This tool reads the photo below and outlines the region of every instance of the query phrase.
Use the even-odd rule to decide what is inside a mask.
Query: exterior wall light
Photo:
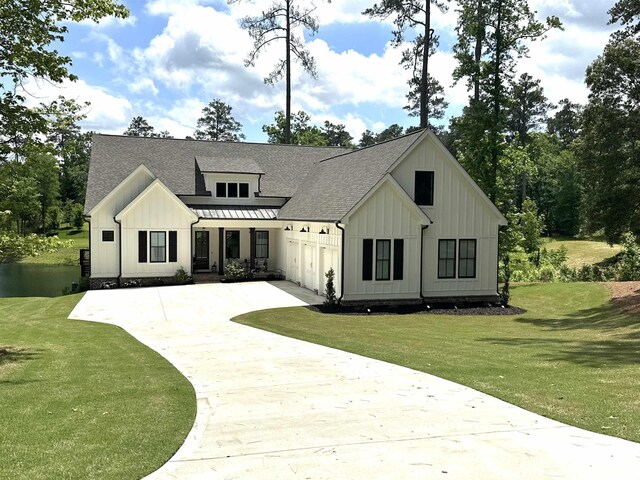
[[[309,231],[309,227],[305,225],[301,228],[300,232],[303,233],[308,233]]]
[[[319,234],[323,235],[328,234],[328,228],[323,227],[319,233]]]
[[[292,226],[291,225],[287,225],[284,230],[286,231],[290,231],[292,230]]]

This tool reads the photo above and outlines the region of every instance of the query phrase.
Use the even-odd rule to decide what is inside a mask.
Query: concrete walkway
[[[266,282],[261,283],[219,284],[88,292],[69,318],[117,324],[168,359],[192,382],[197,392],[198,409],[196,421],[189,437],[173,458],[148,479],[438,479],[640,479],[640,444],[580,430],[531,413],[471,389],[420,372],[243,326],[227,321],[240,313],[267,308],[301,305],[305,302]],[[310,302],[317,298],[287,282],[278,284]]]

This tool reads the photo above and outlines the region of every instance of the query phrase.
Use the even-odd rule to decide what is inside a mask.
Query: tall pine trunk
[[[429,107],[428,103],[429,95],[428,68],[430,51],[432,40],[432,33],[430,25],[431,13],[431,0],[425,0],[425,36],[423,50],[420,96],[420,128],[428,128],[429,124]]]
[[[286,96],[285,119],[285,144],[290,144],[291,142],[290,135],[291,137],[291,21],[290,23],[291,15],[291,0],[286,0],[286,57],[285,61],[286,65]]]
[[[482,43],[484,40],[484,35],[485,31],[483,9],[483,0],[478,0],[477,9],[478,28],[476,35],[475,55],[474,57],[476,70],[476,74],[473,80],[474,86],[474,99],[477,103],[480,99],[480,64],[482,56]]]
[[[495,204],[497,195],[497,169],[499,153],[498,144],[500,128],[501,128],[500,116],[501,96],[501,61],[503,45],[502,30],[502,21],[503,5],[502,0],[498,0],[497,5],[496,44],[495,60],[494,64],[493,107],[493,120],[491,138],[491,200]]]

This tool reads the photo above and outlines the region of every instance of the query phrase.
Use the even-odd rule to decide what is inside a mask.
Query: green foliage
[[[203,116],[198,119],[197,124],[197,129],[194,134],[195,138],[201,140],[238,142],[245,139],[244,134],[240,133],[242,129],[242,124],[234,119],[231,113],[233,108],[219,99],[215,99],[202,109]]]
[[[579,168],[583,178],[585,219],[587,233],[603,229],[606,239],[611,243],[618,243],[623,234],[630,231],[636,235],[640,235],[640,141],[640,90],[637,85],[640,77],[640,39],[630,37],[609,43],[602,54],[587,68],[586,83],[591,91],[589,102],[584,111],[583,133],[576,147]]]
[[[60,248],[72,246],[73,241],[60,241],[57,236],[48,237],[32,234],[24,236],[13,233],[0,233],[0,263],[13,263],[24,257],[35,256],[47,252],[54,252]]]
[[[569,147],[579,135],[581,130],[582,115],[583,107],[576,103],[571,102],[568,98],[560,100],[559,105],[560,109],[551,117],[547,119],[547,131],[558,138],[564,147]]]
[[[54,84],[59,84],[66,80],[77,80],[76,76],[68,71],[72,59],[61,55],[52,45],[63,41],[71,23],[86,20],[92,20],[96,22],[106,16],[126,17],[130,13],[124,6],[112,0],[88,0],[73,2],[63,0],[34,1],[19,0],[0,2],[0,76],[3,80],[0,85],[0,159],[11,153],[20,153],[26,140],[34,141],[41,134],[48,135],[51,127],[45,111],[27,107],[25,94],[20,88],[28,79],[43,79]]]
[[[131,121],[127,129],[122,135],[129,136],[145,137],[158,138],[172,138],[168,131],[155,132],[155,128],[151,125],[150,125],[146,119],[140,116],[135,116]]]
[[[287,143],[297,145],[305,145],[324,146],[328,145],[327,139],[320,128],[314,125],[310,125],[310,117],[305,111],[300,111],[294,115],[291,120],[290,135],[288,143],[286,136],[286,115],[281,111],[275,112],[275,123],[270,125],[263,125],[262,129],[268,136],[268,143],[281,144]]]
[[[253,275],[250,269],[245,269],[243,265],[239,262],[235,261],[228,261],[224,268],[224,278],[228,280],[235,281],[246,280],[251,279]]]
[[[608,13],[612,16],[608,24],[613,24],[617,23],[621,24],[624,28],[614,33],[615,38],[624,38],[640,34],[640,3],[636,0],[618,0]]]
[[[520,216],[523,239],[522,248],[523,246],[524,251],[530,254],[538,251],[542,244],[542,240],[541,236],[544,229],[544,216],[539,214],[537,207],[534,201],[530,199],[526,199],[523,205],[523,209]]]
[[[83,228],[84,222],[84,209],[82,205],[83,204],[75,203],[71,212],[71,223],[75,229],[79,231]]]
[[[500,292],[500,301],[503,306],[508,306],[510,299],[510,283],[511,277],[510,258],[507,254],[503,259],[502,265],[503,269],[503,285]]]
[[[335,273],[332,267],[325,274],[326,279],[327,279],[324,293],[325,299],[323,303],[326,308],[330,309],[334,309],[337,305],[335,285],[334,286]]]
[[[184,285],[193,283],[193,278],[187,273],[183,267],[179,267],[176,271],[171,280],[171,284],[176,285]]]
[[[55,157],[49,153],[36,147],[33,151],[28,152],[24,165],[29,175],[34,179],[37,190],[37,197],[40,205],[40,217],[42,232],[46,234],[47,228],[46,224],[48,212],[57,202],[59,197],[59,167]]]
[[[529,142],[529,134],[546,120],[547,112],[551,106],[540,84],[540,80],[535,80],[531,75],[524,73],[517,79],[510,82],[508,102],[506,106],[507,110],[507,128],[510,137],[516,141],[520,146],[526,146]]]
[[[387,141],[401,136],[405,133],[403,127],[397,124],[393,124],[376,134],[369,130],[365,130],[362,135],[359,143],[359,147],[364,147]]]
[[[635,236],[629,233],[628,233],[623,236],[623,249],[620,263],[618,279],[621,281],[640,281],[640,247]]]
[[[346,130],[346,126],[343,124],[334,124],[329,121],[325,121],[322,129],[322,135],[325,137],[327,146],[337,146],[349,148],[353,148],[353,137]]]

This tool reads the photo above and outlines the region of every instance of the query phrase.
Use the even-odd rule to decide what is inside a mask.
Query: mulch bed
[[[613,282],[605,283],[612,293],[612,302],[621,312],[631,314],[640,314],[640,282],[634,281],[636,282]]]
[[[394,315],[417,314],[443,315],[519,315],[527,312],[524,309],[513,306],[500,306],[484,304],[469,304],[458,306],[450,304],[435,304],[433,305],[379,305],[367,307],[358,306],[354,307],[345,306],[328,309],[324,305],[310,306],[305,307],[316,312],[329,314],[348,315]]]

